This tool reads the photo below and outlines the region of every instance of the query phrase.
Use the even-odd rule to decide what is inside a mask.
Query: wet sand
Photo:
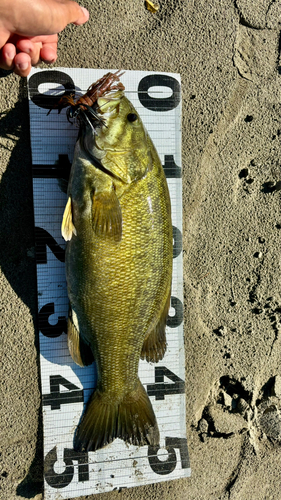
[[[159,1],[160,9],[155,15],[145,10],[143,1],[127,2],[109,2],[93,0],[81,2],[91,12],[91,20],[84,26],[67,28],[60,36],[58,66],[163,71],[180,73],[182,81],[183,115],[182,129],[184,226],[183,231],[185,313],[187,432],[192,472],[192,478],[104,494],[100,498],[132,500],[166,499],[213,500],[279,500],[281,485],[280,459],[281,427],[281,307],[280,252],[281,235],[280,188],[281,91],[280,32],[281,6],[280,2],[243,0],[231,1]],[[36,280],[28,110],[25,80],[11,75],[0,78],[1,111],[0,256],[1,393],[0,500],[42,499],[42,428],[36,326]]]

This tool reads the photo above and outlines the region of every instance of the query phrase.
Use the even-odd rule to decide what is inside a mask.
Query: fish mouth
[[[97,105],[97,109],[100,116],[106,118],[115,114],[118,109],[119,104],[121,100],[124,96],[124,91],[122,90],[116,90],[108,92],[105,93],[97,99],[96,103]]]
[[[114,91],[106,92],[100,97],[97,100],[92,106],[83,103],[79,110],[79,116],[80,128],[85,128],[89,127],[94,134],[98,135],[99,129],[103,127],[107,127],[107,123],[108,119],[118,114],[119,105],[120,101],[124,96],[124,92],[119,90]]]
[[[83,104],[84,109],[80,108],[79,117],[79,124],[80,122],[78,141],[79,139],[81,148],[88,159],[96,168],[112,178],[121,182],[125,183],[124,179],[119,176],[108,169],[101,163],[100,159],[93,155],[86,143],[86,138],[89,133],[93,141],[95,144],[95,136],[99,136],[99,132],[103,127],[107,128],[107,120],[111,117],[118,114],[118,109],[120,101],[124,95],[124,91],[117,90],[106,93],[101,97],[91,106]]]

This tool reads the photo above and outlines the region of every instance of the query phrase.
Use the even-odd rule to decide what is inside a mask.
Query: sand
[[[182,79],[183,117],[182,130],[183,156],[184,268],[187,432],[192,472],[192,478],[100,495],[103,499],[140,500],[180,499],[199,500],[279,500],[281,496],[280,450],[281,436],[281,372],[280,368],[281,316],[280,252],[281,235],[280,190],[281,91],[280,34],[281,2],[268,0],[159,1],[160,8],[155,16],[147,11],[142,0],[131,2],[93,0],[80,2],[90,10],[91,19],[84,27],[68,27],[60,36],[58,66],[99,68],[118,67],[126,69],[178,72]],[[26,81],[11,74],[5,77],[2,71],[0,82],[1,107],[0,262],[0,320],[1,400],[0,423],[0,499],[42,499],[42,434],[36,305],[36,275],[34,249],[31,162]]]

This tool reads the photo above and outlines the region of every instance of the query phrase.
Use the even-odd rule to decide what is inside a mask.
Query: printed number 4
[[[81,389],[60,375],[50,375],[50,394],[43,395],[42,402],[43,406],[51,405],[51,410],[56,410],[60,409],[61,405],[69,403],[84,402],[83,389]],[[60,386],[63,386],[68,391],[61,392],[60,390]]]
[[[155,367],[155,384],[149,384],[147,387],[147,392],[149,396],[155,396],[155,400],[164,400],[166,395],[170,395],[181,394],[185,392],[185,382],[175,374],[167,368],[163,366]],[[164,383],[164,376],[171,380],[173,383]]]

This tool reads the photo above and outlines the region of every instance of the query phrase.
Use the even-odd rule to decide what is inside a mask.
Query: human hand
[[[86,22],[89,17],[88,11],[73,1],[67,0],[0,0],[0,68],[8,70],[13,69],[15,73],[21,76],[27,76],[33,66],[43,61],[49,63],[53,63],[57,58],[57,49],[58,33],[64,29],[70,23],[80,25]]]

